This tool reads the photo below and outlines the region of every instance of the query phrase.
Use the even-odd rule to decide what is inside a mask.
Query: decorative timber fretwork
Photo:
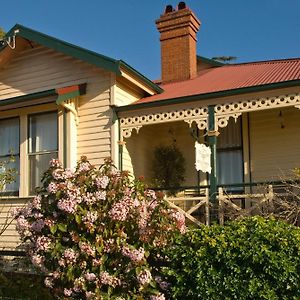
[[[128,138],[131,136],[133,129],[135,129],[137,133],[142,126],[147,125],[179,121],[183,121],[189,124],[190,128],[194,122],[201,131],[207,129],[208,110],[207,106],[201,107],[185,108],[174,110],[167,110],[163,112],[154,112],[134,115],[132,116],[120,117],[121,133],[122,138]],[[215,107],[216,129],[219,127],[222,128],[228,125],[229,118],[232,117],[236,120],[242,113],[256,111],[287,107],[293,106],[300,109],[300,93],[284,95],[273,97],[267,97],[222,104],[217,104]]]
[[[236,120],[242,113],[247,112],[264,110],[285,107],[293,106],[300,109],[300,96],[297,92],[297,94],[285,95],[274,97],[258,98],[260,99],[242,101],[230,103],[222,104],[215,105],[216,123],[218,127],[227,127],[229,118],[232,117]]]
[[[201,108],[189,108],[177,110],[171,110],[163,112],[152,113],[129,117],[125,117],[120,119],[121,128],[122,132],[122,136],[125,138],[129,138],[131,135],[134,128],[138,132],[141,127],[145,125],[164,123],[178,121],[186,121],[190,127],[194,121],[197,124],[198,128],[204,130],[207,126],[207,117],[208,115],[207,111],[207,107],[203,107]]]

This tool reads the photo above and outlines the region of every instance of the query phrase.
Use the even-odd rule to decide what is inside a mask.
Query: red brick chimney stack
[[[184,80],[194,78],[197,74],[196,47],[197,40],[196,34],[200,27],[200,22],[191,10],[186,5],[184,2],[180,2],[175,11],[171,5],[166,6],[165,12],[156,22],[157,28],[160,33],[161,49],[161,59],[162,81],[163,83],[167,82]]]

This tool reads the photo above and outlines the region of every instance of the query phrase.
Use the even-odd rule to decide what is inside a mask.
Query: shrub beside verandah
[[[168,293],[168,284],[160,274],[159,265],[164,263],[159,251],[164,247],[168,247],[174,237],[185,232],[185,217],[177,211],[168,207],[167,203],[152,190],[148,190],[140,180],[131,180],[128,173],[118,171],[109,160],[97,171],[84,156],[79,162],[75,171],[63,168],[57,160],[52,160],[50,168],[45,174],[43,180],[43,185],[38,194],[28,205],[17,212],[17,228],[31,258],[32,263],[46,275],[45,283],[55,295],[62,298],[83,299],[141,299],[162,300],[166,298]]]
[[[150,299],[154,300],[177,299],[300,299],[300,229],[272,219],[256,217],[230,222],[224,227],[216,225],[186,231],[183,215],[168,207],[167,203],[150,190],[139,180],[131,180],[127,172],[118,172],[108,160],[100,170],[96,169],[83,157],[74,171],[62,168],[58,161],[53,160],[43,179],[43,187],[35,198],[25,207],[18,211],[17,227],[27,248],[32,262],[46,276],[45,283],[55,295],[61,298],[86,299]]]
[[[177,240],[173,246],[167,249],[165,253],[170,259],[170,266],[163,271],[171,283],[171,293],[173,299],[212,299],[216,300],[233,299],[254,299],[285,300],[300,299],[300,228],[271,218],[267,219],[260,217],[253,217],[229,222],[224,226],[214,225],[210,227],[203,226],[199,229],[191,230]]]

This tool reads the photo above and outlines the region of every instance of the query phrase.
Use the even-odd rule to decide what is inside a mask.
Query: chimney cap
[[[164,14],[167,14],[173,12],[174,10],[172,5],[168,5],[165,7],[165,11]]]
[[[179,2],[178,6],[178,10],[181,10],[187,8],[186,3],[182,1],[180,2]]]

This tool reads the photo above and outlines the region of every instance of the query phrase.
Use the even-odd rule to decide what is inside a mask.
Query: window
[[[233,118],[230,118],[227,127],[221,129],[217,144],[217,164],[218,184],[222,185],[243,183],[243,176],[244,172],[243,167],[243,158],[242,137],[242,133],[241,118],[239,118],[236,123]],[[241,187],[231,187],[226,190],[233,191],[241,190]]]
[[[12,118],[10,119],[4,119],[0,120],[0,161],[8,161],[12,154],[15,160],[16,161],[8,163],[7,167],[16,169],[18,174],[19,174],[19,162],[20,158],[19,149],[20,142],[19,133],[19,118]],[[16,175],[16,182],[11,183],[6,185],[3,192],[5,193],[14,195],[18,193],[19,185],[19,175]],[[3,167],[0,172],[4,172]]]
[[[30,115],[28,121],[29,129],[28,133],[29,135],[28,140],[29,144],[28,148],[29,166],[29,195],[34,194],[35,188],[41,185],[41,179],[44,172],[48,169],[50,159],[58,157],[58,125],[57,112],[53,112],[49,113],[39,114]]]

